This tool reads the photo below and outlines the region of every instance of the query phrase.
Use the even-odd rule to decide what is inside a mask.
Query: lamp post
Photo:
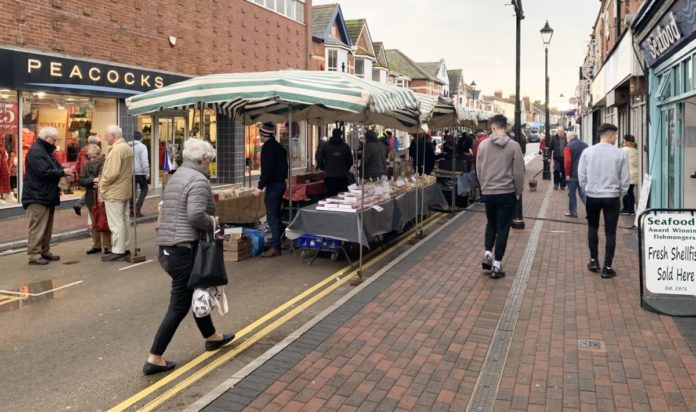
[[[512,4],[515,9],[516,17],[516,86],[515,109],[515,129],[514,134],[515,138],[518,143],[522,141],[521,118],[520,74],[521,58],[521,20],[524,19],[524,14],[521,0],[512,0]],[[511,228],[518,229],[525,229],[525,224],[523,216],[522,197],[521,195],[517,202]]]
[[[545,180],[551,180],[550,163],[550,154],[551,150],[550,145],[551,144],[549,100],[549,86],[548,63],[548,50],[553,34],[553,29],[549,26],[548,19],[545,25],[540,31],[545,48],[545,148],[543,152],[543,169],[542,178]]]
[[[476,89],[477,85],[475,81],[472,81],[470,85],[472,89],[472,93],[471,97],[472,107],[475,111],[476,108],[476,103],[475,105],[476,97]]]

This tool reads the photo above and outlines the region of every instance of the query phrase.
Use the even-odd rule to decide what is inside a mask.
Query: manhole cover
[[[594,340],[579,340],[579,349],[581,350],[592,351],[604,351],[604,344],[602,341]]]
[[[64,264],[62,265],[72,265],[80,263],[80,261],[67,261],[62,263]]]

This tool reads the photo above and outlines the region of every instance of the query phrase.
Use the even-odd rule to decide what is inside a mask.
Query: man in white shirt
[[[130,216],[133,217],[133,198],[137,198],[135,205],[135,217],[144,217],[141,210],[148,192],[148,184],[150,180],[150,170],[147,147],[142,143],[143,135],[137,131],[134,134],[134,139],[132,143],[134,152],[136,192],[130,202]],[[139,194],[137,194],[138,188],[139,190]]]
[[[601,142],[584,150],[581,155],[578,170],[579,185],[586,192],[586,205],[588,224],[588,243],[591,259],[588,265],[588,269],[593,272],[598,272],[600,268],[598,261],[598,234],[600,213],[604,213],[605,233],[606,240],[604,264],[601,274],[602,278],[610,278],[617,275],[612,266],[616,243],[616,234],[621,203],[621,198],[627,191],[629,187],[629,163],[625,152],[615,146],[618,128],[611,124],[602,124],[598,130]]]

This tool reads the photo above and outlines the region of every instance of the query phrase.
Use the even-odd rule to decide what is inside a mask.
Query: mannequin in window
[[[8,153],[4,146],[0,146],[0,204],[13,203],[17,203],[17,199],[15,198],[11,188],[10,181],[10,172],[11,158]]]

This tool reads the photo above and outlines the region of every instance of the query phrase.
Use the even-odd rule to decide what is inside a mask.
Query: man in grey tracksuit
[[[492,130],[491,137],[481,142],[477,150],[476,171],[480,184],[482,194],[486,209],[487,223],[485,234],[485,252],[481,267],[485,270],[490,270],[490,276],[495,279],[505,276],[502,266],[502,262],[515,209],[523,191],[525,170],[523,154],[519,143],[511,139],[506,135],[507,119],[504,115],[496,115],[488,120]]]

